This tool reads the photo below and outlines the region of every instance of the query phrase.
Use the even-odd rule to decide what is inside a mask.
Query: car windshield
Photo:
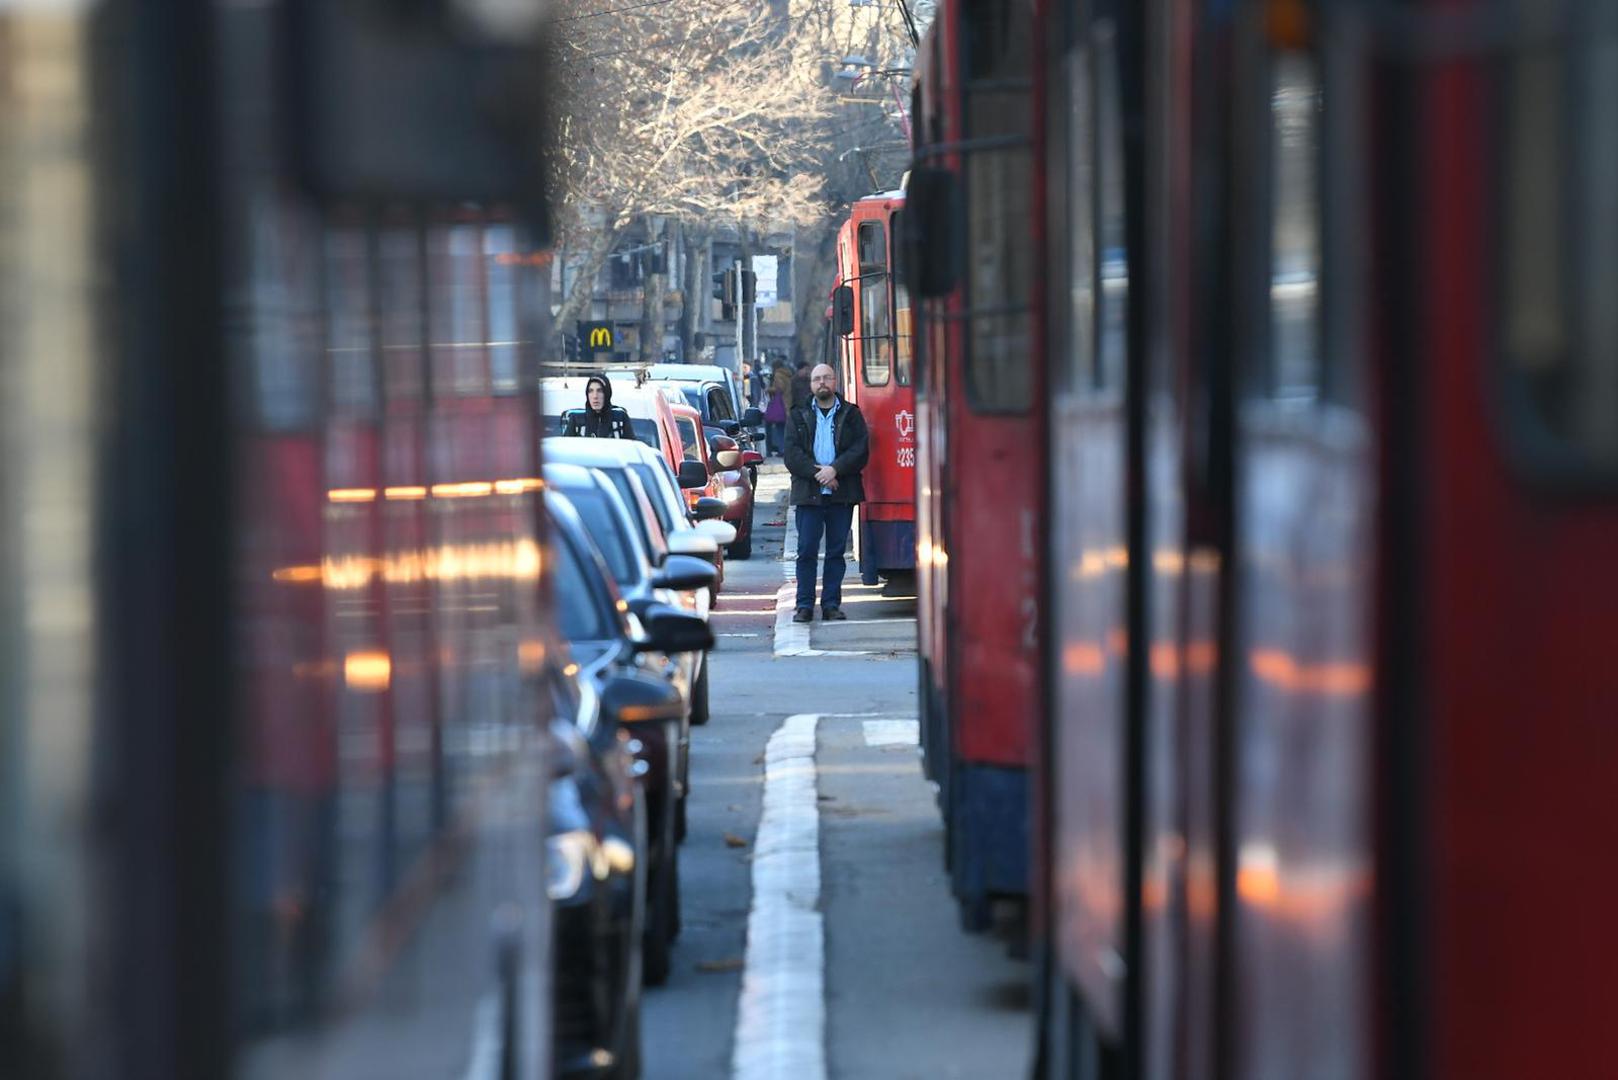
[[[685,460],[701,460],[697,448],[696,423],[691,420],[682,418],[677,421],[683,444],[683,452]]]
[[[570,642],[604,640],[612,636],[606,613],[588,576],[596,573],[595,566],[585,562],[573,545],[564,540],[556,545],[558,564],[555,575],[557,609],[559,613],[562,634]]]
[[[656,469],[648,464],[636,464],[631,466],[647,491],[654,510],[665,532],[671,532],[675,527],[675,519],[666,497],[666,493],[660,485],[660,479]]]
[[[598,489],[566,491],[579,514],[589,535],[600,549],[617,584],[626,586],[638,582],[631,538],[626,532],[614,506],[608,500],[612,497]]]
[[[633,418],[631,422],[636,439],[656,450],[661,450],[658,426],[655,420],[647,419]]]
[[[601,470],[610,479],[631,519],[644,550],[652,551],[655,546],[647,531],[646,523],[639,507],[639,503],[626,471],[622,468],[612,468]]]
[[[681,385],[681,391],[692,408],[702,412],[704,407],[704,398],[700,385]]]

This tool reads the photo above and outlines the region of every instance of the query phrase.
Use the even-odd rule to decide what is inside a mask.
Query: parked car
[[[713,460],[703,437],[703,426],[700,413],[689,405],[677,404],[670,407],[681,442],[683,460],[700,462],[708,475],[708,482],[702,489],[688,489],[685,496],[694,507],[697,498],[706,496],[722,500],[723,482],[717,474],[721,471]]]
[[[717,477],[720,483],[719,497],[725,504],[723,519],[735,526],[738,538],[727,548],[727,556],[738,559],[750,558],[755,485],[754,478],[756,465],[763,462],[763,456],[756,451],[739,449],[737,441],[716,428],[706,427],[703,431],[710,458],[718,470]]]
[[[645,796],[637,776],[641,766],[618,735],[619,726],[599,709],[599,694],[582,695],[565,677],[555,693],[559,707],[573,706],[578,720],[553,719],[550,726],[551,779],[548,802],[547,891],[554,909],[553,982],[553,1073],[559,1077],[597,1076],[638,1077],[641,1053],[640,1008],[647,883],[648,845]]]
[[[718,384],[724,388],[730,400],[730,416],[740,421],[745,428],[758,428],[762,423],[762,416],[749,419],[749,409],[739,375],[723,365],[701,364],[657,363],[643,368],[623,371],[626,376],[634,376],[637,384],[644,382],[656,382],[680,384]]]
[[[704,426],[716,427],[737,440],[740,447],[745,450],[755,449],[755,433],[762,425],[762,413],[756,408],[749,408],[737,412],[728,384],[722,381],[694,380],[667,380],[676,384],[689,405],[700,413]]]
[[[626,602],[618,590],[611,560],[596,539],[599,532],[609,532],[609,548],[622,549],[622,527],[602,529],[599,514],[585,508],[616,500],[590,470],[547,465],[547,481],[555,485],[546,498],[554,526],[558,609],[573,655],[580,686],[599,697],[600,706],[643,767],[638,772],[645,792],[648,844],[647,901],[644,938],[644,981],[655,986],[668,977],[670,949],[679,929],[679,842],[683,832],[688,772],[688,704],[665,658],[706,652],[715,640],[705,617],[658,600],[640,605]],[[698,588],[713,576],[712,566],[693,558],[675,555],[654,580],[661,589]],[[563,474],[573,470],[590,477],[594,490]]]
[[[699,497],[693,506],[686,503],[677,480],[662,458],[639,444],[620,440],[553,438],[545,441],[544,452],[546,460],[604,469],[610,476],[615,470],[626,469],[640,480],[661,526],[670,552],[698,556],[713,562],[719,573],[719,581],[712,592],[715,601],[723,582],[723,546],[735,542],[735,527],[721,520],[725,504],[719,498]],[[698,463],[692,462],[694,472]]]

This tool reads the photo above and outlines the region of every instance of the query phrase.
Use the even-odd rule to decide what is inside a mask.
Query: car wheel
[[[643,951],[643,977],[646,985],[659,986],[667,981],[672,965],[672,950],[676,927],[679,882],[678,877],[678,847],[671,842],[666,844],[664,856],[653,877],[648,909]]]
[[[738,529],[737,539],[726,548],[727,557],[742,560],[748,560],[751,554],[752,526],[751,507],[747,517],[742,523],[746,529]]]
[[[708,722],[710,715],[709,690],[709,665],[708,658],[704,657],[699,675],[692,688],[690,720],[693,725],[703,725]]]

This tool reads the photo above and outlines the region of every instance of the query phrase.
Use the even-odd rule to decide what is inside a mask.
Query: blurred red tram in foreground
[[[0,5],[0,71],[28,75],[0,80],[0,268],[0,375],[8,448],[0,490],[0,772],[0,1074],[10,1077],[546,1076],[550,1068],[551,905],[547,899],[547,718],[577,708],[564,644],[554,631],[538,491],[540,419],[533,277],[538,166],[502,125],[538,125],[537,26],[475,27],[436,0],[385,13],[360,5],[106,3]],[[369,123],[367,102],[387,101],[387,127]]]
[[[908,578],[916,566],[915,486],[916,439],[912,308],[904,281],[898,239],[905,204],[902,191],[869,196],[854,203],[850,216],[841,226],[836,247],[837,277],[833,308],[839,345],[837,359],[844,396],[861,408],[871,435],[871,458],[863,474],[866,499],[859,508],[854,542],[864,584],[875,585],[882,579]]]
[[[919,52],[914,112],[915,162],[907,190],[908,245],[902,245],[920,318],[916,337],[917,555],[921,727],[926,775],[938,785],[952,885],[967,927],[986,928],[993,900],[1026,898],[1029,878],[1029,768],[1043,696],[1039,678],[1039,541],[1044,534],[1042,373],[1035,359],[1031,302],[1035,260],[1029,218],[1031,90],[1026,32],[1012,37],[989,5],[944,4]]]
[[[948,789],[965,753],[1036,760],[1034,929],[1041,970],[1041,1077],[1604,1077],[1618,1072],[1618,1039],[1602,1012],[1618,995],[1618,873],[1611,864],[1618,819],[1605,802],[1618,768],[1618,569],[1618,318],[1606,297],[1618,275],[1618,153],[1611,94],[1618,23],[1609,9],[1503,3],[944,2],[920,52],[915,164],[907,206],[918,251],[910,279],[922,314],[918,374],[924,721],[929,773]],[[1039,521],[1041,680],[1016,698],[1016,723],[973,729],[980,716],[937,706],[962,673],[938,673],[976,650],[1009,652],[1019,636],[983,618],[980,594],[1002,592],[980,576],[953,512],[964,502],[995,527],[1003,560],[1014,563],[1017,514]],[[1031,497],[1011,488],[1027,459],[1000,457],[993,481],[961,475],[992,454],[950,421],[1029,388],[1044,482]],[[996,206],[1033,209],[1005,231],[1036,255],[1038,289],[995,259]],[[1033,132],[988,123],[987,103],[1023,91],[1031,71]],[[963,822],[958,795],[944,800],[958,890]],[[984,365],[994,355],[1033,357],[1035,370]],[[1032,134],[1033,167],[1015,164]]]

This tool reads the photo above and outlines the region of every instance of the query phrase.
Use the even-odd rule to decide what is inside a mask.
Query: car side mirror
[[[713,632],[707,620],[696,614],[662,604],[653,604],[641,619],[646,635],[636,646],[639,651],[655,651],[669,654],[705,651],[712,648],[715,642]],[[714,573],[713,567],[707,565],[710,574]]]
[[[748,428],[760,426],[764,421],[762,411],[755,407],[750,407],[743,412],[741,423]]]
[[[713,586],[717,579],[717,570],[710,562],[692,556],[670,554],[653,576],[651,582],[654,588],[688,591]]]
[[[760,465],[764,463],[765,459],[763,455],[757,451],[753,450],[746,450],[741,452],[741,466],[746,467],[750,467]]]
[[[667,680],[639,673],[624,673],[609,679],[601,690],[601,710],[618,723],[627,724],[679,720],[684,712],[684,702],[678,688]]]
[[[700,489],[707,485],[709,477],[709,470],[702,462],[694,460],[683,460],[680,465],[678,476],[679,486],[683,489]]]
[[[670,555],[686,555],[711,560],[718,551],[718,543],[704,532],[693,529],[678,529],[668,536],[668,544]]]
[[[697,500],[693,508],[693,515],[698,522],[706,521],[723,517],[725,506],[723,500],[710,496],[703,496]]]
[[[738,468],[742,461],[742,454],[740,450],[719,450],[715,455],[715,461],[721,469],[730,470]]]
[[[703,520],[697,524],[696,529],[700,534],[711,538],[717,546],[723,546],[734,542],[737,536],[737,532],[734,525],[718,519]]]
[[[854,295],[852,287],[847,285],[838,285],[833,292],[833,316],[834,332],[839,336],[850,336],[854,330]]]

